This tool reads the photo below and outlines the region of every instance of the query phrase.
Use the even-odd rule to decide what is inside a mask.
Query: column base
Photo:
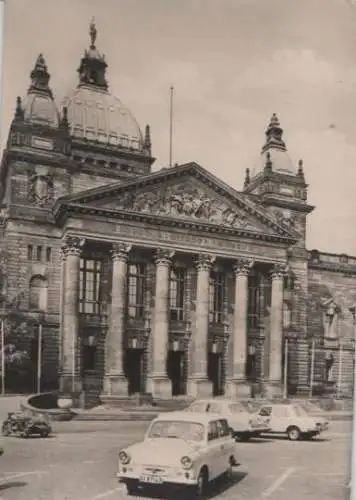
[[[281,382],[265,381],[263,389],[264,393],[264,397],[268,398],[269,399],[281,399],[283,396],[283,388]]]
[[[192,397],[196,398],[200,398],[211,397],[213,393],[212,384],[207,378],[199,377],[190,377],[187,382],[187,394]]]
[[[251,385],[248,381],[239,379],[241,380],[229,380],[227,383],[227,395],[232,398],[251,398]]]
[[[74,375],[70,373],[62,373],[59,378],[59,393],[69,395],[80,393],[82,391],[83,383],[81,376],[78,374]]]
[[[107,396],[128,396],[128,383],[127,379],[124,374],[109,374],[111,373],[105,375],[103,385],[103,393]]]
[[[157,398],[170,399],[172,396],[172,385],[170,380],[167,376],[163,375],[148,375],[147,382],[147,392],[152,394],[153,398]]]

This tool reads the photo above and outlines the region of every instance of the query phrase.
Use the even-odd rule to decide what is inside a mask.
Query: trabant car
[[[270,419],[270,432],[277,434],[286,434],[289,439],[293,441],[296,441],[302,438],[311,438],[328,429],[328,422],[324,417],[311,415],[307,411],[301,404],[281,404],[270,404],[262,405],[259,410],[259,415]]]
[[[206,412],[218,414],[227,420],[233,432],[233,436],[237,439],[246,441],[252,437],[257,437],[266,432],[270,429],[268,417],[263,417],[254,412],[249,411],[247,407],[241,403],[241,402],[226,398],[217,398],[215,399],[203,399],[194,401],[187,409],[187,411],[196,412]]]
[[[148,487],[163,488],[170,491],[184,489],[187,494],[194,498],[205,498],[209,483],[219,477],[225,475],[227,480],[232,476],[233,466],[237,464],[235,456],[236,444],[232,436],[227,420],[208,413],[193,413],[182,411],[161,413],[152,421],[142,441],[121,450],[118,455],[118,466],[117,477],[119,481],[125,483],[129,495],[136,495],[139,491]]]

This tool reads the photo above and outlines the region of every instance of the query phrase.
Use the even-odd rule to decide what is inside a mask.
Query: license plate
[[[140,477],[140,481],[144,483],[157,484],[161,484],[163,481],[162,477],[158,476],[148,475],[144,475]]]

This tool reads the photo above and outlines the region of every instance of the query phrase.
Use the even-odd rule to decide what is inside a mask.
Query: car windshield
[[[292,407],[295,414],[296,415],[301,417],[306,416],[308,416],[308,413],[304,407],[300,405],[293,405],[293,407]]]
[[[234,414],[238,413],[245,412],[247,411],[247,407],[246,409],[241,403],[231,403],[233,404],[229,404],[229,408],[230,412]]]
[[[164,438],[181,439],[189,441],[202,441],[204,438],[204,426],[200,423],[195,422],[191,421],[169,421],[164,420],[160,421],[156,421],[150,429],[147,438]]]

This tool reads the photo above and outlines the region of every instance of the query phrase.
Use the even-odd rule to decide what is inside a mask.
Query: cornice
[[[288,245],[296,243],[296,239],[282,235],[262,233],[241,229],[237,229],[209,223],[204,223],[191,221],[187,221],[167,216],[162,216],[139,213],[129,212],[122,210],[116,210],[93,207],[77,203],[69,203],[64,205],[57,205],[54,216],[58,223],[63,223],[64,219],[73,214],[97,216],[102,217],[107,220],[114,219],[141,222],[152,225],[161,227],[163,226],[213,234],[227,235],[248,238],[256,240],[282,243]]]
[[[268,205],[272,204],[277,207],[283,208],[287,208],[295,210],[304,213],[311,213],[315,208],[315,206],[298,202],[298,201],[291,199],[283,199],[279,198],[273,195],[264,194],[260,196],[260,203],[264,205]]]
[[[354,267],[344,264],[328,263],[324,262],[316,263],[308,261],[308,269],[312,269],[320,271],[325,271],[334,272],[339,274],[346,275],[352,277],[352,276],[356,276],[356,266]]]

